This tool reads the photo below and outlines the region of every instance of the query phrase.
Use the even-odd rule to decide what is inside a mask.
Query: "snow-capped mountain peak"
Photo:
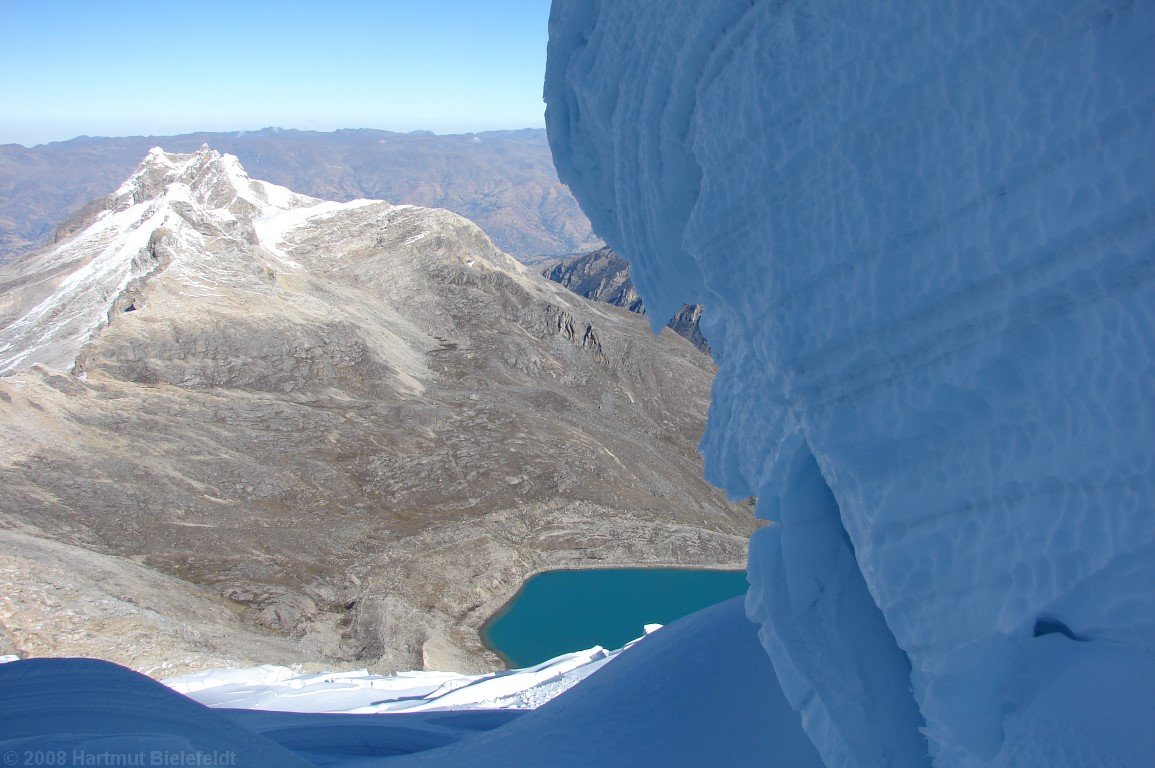
[[[304,223],[312,213],[330,212],[343,204],[326,203],[266,182],[251,180],[235,156],[220,153],[206,146],[194,153],[176,154],[153,148],[134,172],[114,193],[91,204],[72,226],[72,234],[54,245],[0,269],[0,282],[5,294],[0,307],[0,375],[41,362],[55,368],[71,368],[85,343],[109,321],[118,302],[128,309],[133,302],[125,296],[160,271],[176,269],[189,290],[211,293],[216,284],[260,286],[261,265],[252,262],[255,252],[277,256],[276,242],[263,242],[256,223],[266,218],[281,223],[261,231],[275,241],[290,227]],[[289,211],[300,211],[287,219],[279,217]],[[342,205],[364,205],[366,200]]]
[[[563,304],[568,292],[533,276],[513,258],[497,250],[477,226],[447,211],[368,200],[322,201],[249,177],[236,157],[203,146],[196,152],[176,155],[155,147],[119,189],[79,212],[54,245],[0,267],[0,376],[38,364],[79,374],[92,370],[86,347],[131,312],[134,321],[124,326],[129,356],[141,355],[136,334],[157,334],[172,341],[172,330],[194,316],[200,324],[242,326],[264,313],[303,327],[325,326],[357,300],[335,298],[349,286],[375,286],[373,301],[387,300],[382,311],[390,315],[386,355],[412,389],[426,374],[420,350],[431,344],[427,331],[443,323],[429,307],[403,312],[396,310],[411,295],[438,291],[444,280],[481,280],[488,285],[515,286],[548,304]],[[164,350],[181,359],[199,359],[204,350]],[[180,382],[220,382],[219,376],[181,375]],[[150,371],[166,362],[154,360],[142,365]]]
[[[114,194],[118,211],[141,203],[165,198],[193,203],[207,210],[228,211],[234,214],[267,214],[273,211],[314,204],[316,199],[294,193],[286,188],[250,178],[236,157],[213,150],[206,143],[197,152],[188,154],[168,153],[158,147],[153,148],[134,172]]]

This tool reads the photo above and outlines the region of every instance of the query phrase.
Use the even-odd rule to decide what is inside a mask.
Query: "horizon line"
[[[529,131],[546,131],[545,126],[531,126],[441,133],[428,129],[417,129],[409,131],[396,131],[384,128],[350,127],[327,130],[291,128],[284,128],[277,126],[266,126],[258,129],[224,130],[195,130],[182,133],[154,134],[100,135],[80,134],[70,138],[31,144],[25,144],[18,142],[8,142],[0,143],[0,147],[19,147],[30,150],[51,145],[68,143],[86,139],[99,140],[161,139],[213,134],[235,136],[270,132],[283,133],[304,133],[333,134],[341,132],[368,132],[385,133],[401,136],[423,135],[441,137],[464,136],[473,136],[496,133],[511,133]]]

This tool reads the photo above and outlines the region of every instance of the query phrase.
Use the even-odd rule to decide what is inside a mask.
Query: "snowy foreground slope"
[[[607,243],[630,260],[636,283],[654,318],[666,317],[685,301],[707,305],[705,331],[720,364],[704,448],[710,478],[736,496],[759,495],[759,516],[778,522],[752,539],[748,605],[784,690],[828,765],[1149,765],[1155,762],[1155,466],[1155,224],[1155,4],[1118,1],[905,3],[613,0],[569,0],[553,4],[546,88],[547,123],[558,169]]]
[[[93,660],[36,659],[0,665],[0,754],[17,756],[9,765],[35,765],[38,753],[64,754],[67,765],[160,764],[151,757],[157,753],[174,765],[296,766],[548,766],[552,768],[634,768],[641,766],[743,766],[765,764],[804,768],[822,766],[794,713],[777,688],[772,668],[737,597],[656,631],[600,667],[581,684],[534,710],[475,710],[459,696],[456,709],[382,714],[337,714],[207,708],[125,668]],[[293,691],[275,693],[279,709],[290,709]],[[259,704],[234,687],[232,704]],[[332,685],[324,694],[330,710],[342,692]],[[143,763],[119,762],[101,755],[131,759],[143,754]],[[349,685],[344,694],[363,697],[364,689]],[[196,687],[192,678],[174,684],[185,691]],[[379,698],[388,699],[396,692],[380,690]],[[308,685],[295,692],[308,700]],[[482,685],[501,684],[500,676]],[[207,690],[192,694],[207,700]]]
[[[167,686],[207,706],[283,712],[369,714],[467,709],[531,709],[553,698],[589,676],[638,641],[634,641],[623,648],[610,652],[599,646],[562,655],[530,667],[476,675],[430,671],[413,671],[387,675],[374,675],[365,670],[303,674],[288,667],[272,665],[251,668],[210,670],[163,680]],[[648,632],[662,625],[647,625]]]

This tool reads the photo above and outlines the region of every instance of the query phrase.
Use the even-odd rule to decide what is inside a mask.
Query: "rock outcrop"
[[[551,261],[541,270],[544,276],[585,298],[621,307],[642,315],[647,315],[646,307],[631,280],[629,263],[607,246],[585,254]],[[703,306],[695,304],[683,306],[666,324],[671,330],[685,338],[706,354],[710,354],[710,347],[700,328]]]

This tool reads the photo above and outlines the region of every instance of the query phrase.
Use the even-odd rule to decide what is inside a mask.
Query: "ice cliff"
[[[1155,751],[1150,723],[1155,682],[1155,384],[1155,225],[1155,77],[1155,4],[1118,1],[911,3],[613,0],[557,0],[551,12],[546,123],[558,168],[605,241],[632,263],[634,279],[654,318],[668,317],[684,302],[706,304],[706,332],[720,364],[704,449],[709,477],[735,496],[759,495],[759,515],[776,522],[752,540],[747,613],[756,621],[782,687],[827,765],[1148,765]]]

